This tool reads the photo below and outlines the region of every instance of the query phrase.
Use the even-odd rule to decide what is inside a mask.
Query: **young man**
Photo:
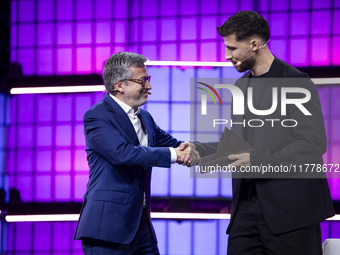
[[[257,13],[252,11],[241,11],[230,17],[218,30],[219,35],[223,37],[226,48],[225,58],[233,64],[237,71],[242,72],[249,71],[234,84],[246,94],[247,88],[252,88],[253,105],[255,109],[266,110],[272,106],[272,92],[274,85],[269,82],[276,78],[283,87],[299,86],[309,91],[311,96],[308,102],[302,104],[311,115],[304,115],[298,105],[290,104],[286,107],[286,116],[282,116],[280,101],[278,109],[269,116],[255,115],[249,110],[245,99],[245,115],[232,115],[233,123],[245,123],[245,125],[233,125],[233,129],[255,149],[255,153],[244,153],[228,156],[233,162],[230,166],[256,166],[265,165],[277,166],[284,165],[323,164],[322,156],[325,152],[327,143],[319,98],[316,88],[307,75],[273,56],[268,47],[270,35],[269,27],[265,19]],[[270,175],[249,175],[238,176],[232,180],[233,192],[231,219],[227,231],[229,235],[228,246],[228,255],[240,255],[273,254],[277,255],[308,254],[322,254],[320,222],[334,215],[334,210],[326,178],[297,178],[293,175],[280,175],[278,179]],[[274,125],[270,122],[263,126],[255,128],[247,124],[250,119],[272,119],[281,120]],[[215,148],[208,144],[202,144],[196,143],[197,149],[202,157],[215,152]],[[280,123],[284,118],[297,120],[297,126],[284,127]],[[296,82],[285,84],[286,77]],[[298,93],[294,93],[293,98],[299,98]]]
[[[113,55],[106,61],[103,71],[103,77],[107,92],[102,101],[93,106],[85,113],[84,122],[87,158],[90,169],[90,175],[76,232],[75,239],[82,239],[83,250],[86,255],[107,254],[159,254],[156,236],[150,218],[150,185],[152,166],[165,167],[188,156],[189,148],[180,152],[177,147],[182,143],[158,127],[149,113],[138,107],[146,103],[151,90],[150,79],[145,64],[147,58],[138,54],[126,52],[120,52]]]

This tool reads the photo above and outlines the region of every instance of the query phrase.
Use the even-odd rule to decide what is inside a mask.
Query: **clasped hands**
[[[178,163],[184,166],[190,167],[198,164],[200,159],[200,156],[196,148],[195,144],[187,142],[183,143],[181,143],[179,147],[175,148],[175,150],[177,154],[177,163]]]
[[[198,164],[200,160],[200,156],[198,151],[196,149],[196,145],[192,143],[186,142],[185,143],[181,143],[179,147],[175,148],[175,150],[177,154],[177,163],[178,163],[185,166],[190,167]],[[230,163],[228,167],[232,167],[234,166],[238,167],[243,166],[250,166],[250,153],[243,153],[239,154],[233,154],[228,156],[228,158],[234,162]]]

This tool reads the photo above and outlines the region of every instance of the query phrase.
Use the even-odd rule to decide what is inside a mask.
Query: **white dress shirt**
[[[135,113],[134,111],[130,106],[121,101],[113,95],[109,94],[121,107],[124,110],[128,116],[134,128],[140,144],[142,146],[148,147],[148,135],[145,129],[144,131],[141,124],[141,122],[138,116],[140,113],[140,109],[138,109]],[[171,163],[175,163],[177,160],[177,154],[174,148],[169,147],[171,155]],[[145,209],[146,207],[146,202],[145,193],[144,191],[143,206]]]
[[[138,138],[140,145],[143,146],[148,147],[148,135],[145,129],[145,133],[144,131],[141,125],[141,124],[140,120],[138,116],[140,112],[140,111],[139,107],[136,113],[131,107],[120,100],[114,96],[110,94],[109,94],[121,107],[127,114],[134,128]],[[175,163],[177,160],[177,154],[174,148],[170,147],[169,147],[171,155],[171,163]]]

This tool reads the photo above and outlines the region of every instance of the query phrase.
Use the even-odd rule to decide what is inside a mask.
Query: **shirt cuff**
[[[173,147],[169,147],[171,155],[171,163],[176,163],[177,161],[177,154],[174,148]]]

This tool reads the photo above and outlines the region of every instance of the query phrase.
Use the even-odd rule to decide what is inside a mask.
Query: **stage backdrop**
[[[105,59],[115,52],[128,51],[144,54],[151,60],[173,60],[224,61],[224,46],[216,31],[216,26],[221,24],[238,10],[256,10],[266,17],[272,30],[269,46],[276,56],[297,67],[340,65],[340,25],[340,0],[333,0],[231,1],[209,0],[194,1],[180,0],[111,0],[21,0],[11,2],[11,61],[22,65],[24,75],[56,75],[100,73]],[[102,99],[103,92],[92,93],[19,95],[15,96],[0,95],[0,154],[1,186],[8,192],[5,200],[9,201],[8,188],[17,188],[24,202],[63,202],[81,201],[88,178],[88,168],[86,160],[82,121],[83,114],[92,105]],[[233,68],[201,68],[149,67],[153,89],[148,103],[145,107],[154,117],[159,126],[182,140],[189,140],[190,120],[189,116],[190,78],[239,77]],[[225,254],[227,237],[224,233],[229,220],[192,221],[155,220],[161,254]],[[81,254],[80,243],[71,241],[76,226],[74,222],[12,223],[5,228],[4,237],[8,254]],[[190,179],[188,169],[174,165],[171,169],[155,168],[153,172],[152,189],[153,196],[212,197],[231,198],[231,179]],[[328,139],[328,150],[324,156],[326,163],[340,163],[340,136],[336,129],[340,123],[339,100],[340,90],[339,86],[319,86]],[[322,224],[323,239],[329,237],[340,238],[340,227],[338,222]],[[340,180],[329,179],[333,199],[340,199]],[[218,138],[217,132],[210,137]]]

